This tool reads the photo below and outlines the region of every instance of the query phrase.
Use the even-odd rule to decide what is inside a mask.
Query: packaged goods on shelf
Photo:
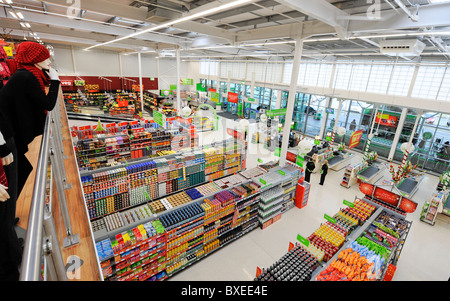
[[[309,281],[311,278],[314,271],[319,266],[319,261],[310,251],[299,244],[295,244],[295,246],[267,269],[262,269],[262,273],[255,278],[254,281]]]

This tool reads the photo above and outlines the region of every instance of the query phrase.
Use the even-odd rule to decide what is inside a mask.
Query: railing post
[[[54,178],[58,196],[58,200],[61,208],[61,212],[66,230],[67,237],[64,240],[64,247],[68,247],[75,244],[79,242],[78,234],[72,234],[72,229],[71,225],[70,216],[68,210],[64,184],[65,184],[61,166],[65,163],[61,159],[59,154],[55,145],[54,137],[50,137],[50,159],[52,168],[52,172],[54,172],[55,176]]]
[[[62,255],[61,250],[59,246],[58,237],[52,213],[45,209],[44,225],[44,229],[47,236],[45,239],[43,253],[47,260],[48,266],[48,271],[50,275],[52,280],[57,281],[67,281],[67,276]]]
[[[63,182],[64,186],[64,189],[69,189],[73,186],[69,183],[68,184],[64,163],[64,153],[61,139],[60,138],[62,134],[58,134],[58,129],[60,130],[59,126],[55,120],[53,113],[51,116],[51,122],[50,133],[51,131],[50,140],[51,146],[57,159],[61,163],[59,166],[62,178],[61,178]],[[53,145],[52,147],[52,143],[53,141]]]

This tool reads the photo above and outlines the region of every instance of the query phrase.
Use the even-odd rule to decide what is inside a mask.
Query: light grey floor
[[[311,178],[311,188],[309,202],[305,208],[299,209],[295,207],[284,214],[280,220],[264,230],[257,228],[239,239],[207,256],[198,262],[172,276],[168,281],[243,281],[252,280],[255,276],[257,267],[263,268],[269,266],[286,253],[290,242],[295,242],[298,233],[305,238],[316,230],[324,220],[324,214],[333,215],[342,207],[343,199],[351,201],[363,196],[356,185],[348,189],[340,186],[344,170],[338,171],[329,170],[324,186],[318,185],[320,174],[313,174]],[[407,215],[407,220],[412,221],[412,227],[405,244],[397,265],[397,269],[393,278],[394,281],[447,281],[450,276],[450,223],[438,220],[434,226],[421,222],[419,218],[421,209],[425,201],[429,199],[438,182],[438,177],[427,174],[412,199],[419,204],[415,213]],[[226,129],[237,126],[237,122],[221,118],[218,131],[199,133],[201,145],[227,138]],[[275,159],[273,154],[264,149],[261,144],[249,144],[249,148],[247,160],[247,169],[256,166],[258,157],[265,162]],[[352,162],[361,161],[361,155],[357,153]],[[385,171],[381,180],[390,178],[389,172]],[[258,125],[251,124],[249,137]]]

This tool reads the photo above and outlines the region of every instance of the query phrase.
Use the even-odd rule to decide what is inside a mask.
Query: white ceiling
[[[237,54],[252,57],[256,50],[281,59],[292,59],[295,44],[291,41],[296,39],[302,25],[303,31],[305,53],[314,58],[365,58],[387,58],[379,52],[379,42],[384,39],[398,39],[399,37],[383,37],[387,34],[438,31],[449,31],[445,34],[432,36],[425,34],[408,38],[416,38],[427,44],[421,58],[432,58],[436,60],[447,60],[450,56],[446,54],[450,43],[450,2],[432,5],[426,0],[374,0],[378,4],[380,20],[368,20],[373,7],[367,0],[254,0],[231,9],[219,12],[119,41],[100,46],[95,46],[193,13],[211,7],[215,7],[235,0],[88,0],[50,0],[46,1],[28,0],[13,0],[12,4],[0,3],[0,26],[3,33],[9,33],[16,39],[32,39],[31,32],[36,33],[44,43],[73,45],[85,48],[90,47],[106,48],[124,52],[132,52],[144,49],[157,50],[173,50],[180,46],[182,53],[195,54],[202,58],[210,56]],[[13,18],[9,11],[22,12],[25,21],[31,25],[29,29],[22,27],[19,20]],[[269,43],[277,41],[291,42],[286,44],[249,47],[242,44]],[[216,45],[225,45],[234,47],[211,49]],[[323,41],[311,41],[330,37],[334,39]],[[353,38],[358,36],[372,36],[367,39]],[[209,47],[206,49],[198,49],[199,45]],[[418,58],[403,58],[409,60]]]

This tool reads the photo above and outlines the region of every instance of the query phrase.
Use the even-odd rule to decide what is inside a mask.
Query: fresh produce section
[[[305,238],[299,235],[297,239],[302,247],[307,250],[318,261],[311,274],[306,277],[302,277],[303,273],[297,272],[296,267],[300,264],[299,259],[291,260],[292,249],[273,265],[263,271],[255,277],[256,281],[302,280],[325,281],[374,281],[383,280],[389,267],[396,264],[412,223],[405,220],[404,216],[377,203],[363,198],[355,198],[354,202],[343,201],[346,206],[332,216],[324,215],[325,221],[315,231]],[[284,261],[285,257],[291,259]],[[389,195],[393,199],[395,196]]]

